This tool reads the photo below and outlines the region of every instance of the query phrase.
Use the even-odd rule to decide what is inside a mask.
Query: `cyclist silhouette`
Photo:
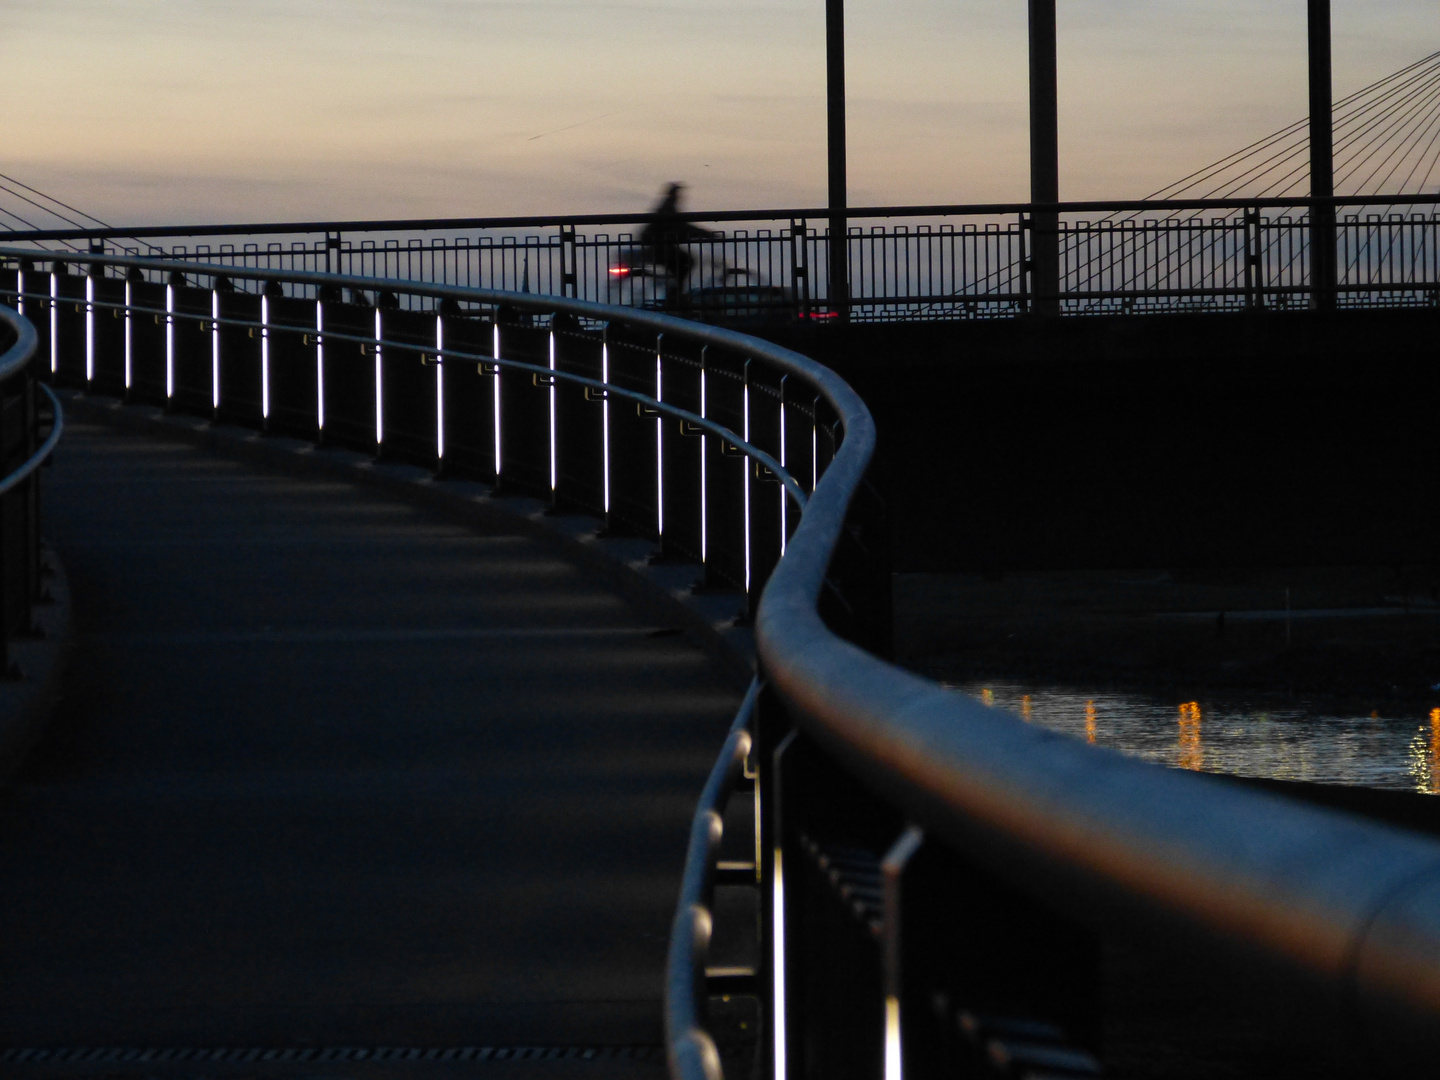
[[[660,202],[652,212],[655,219],[646,224],[639,237],[639,251],[644,261],[660,269],[666,284],[665,301],[667,306],[677,306],[688,285],[696,260],[687,245],[711,239],[714,233],[680,218],[680,202],[684,184],[677,182],[670,182]]]

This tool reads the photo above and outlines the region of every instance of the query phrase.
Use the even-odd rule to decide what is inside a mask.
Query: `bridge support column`
[[[1059,201],[1058,172],[1058,105],[1056,0],[1029,0],[1029,65],[1031,201],[1037,204],[1053,204]],[[1058,214],[1054,212],[1034,212],[1032,216],[1030,244],[1030,293],[1032,297],[1032,313],[1044,316],[1059,315],[1059,247]]]
[[[848,262],[848,230],[845,59],[844,0],[826,0],[827,90],[828,199],[829,215],[829,305],[840,321],[848,321],[850,293]]]
[[[1311,308],[1326,310],[1335,307],[1338,278],[1336,252],[1336,211],[1333,204],[1320,202],[1334,196],[1331,27],[1331,0],[1308,0],[1308,32],[1311,196],[1315,200],[1310,207],[1310,250]]]

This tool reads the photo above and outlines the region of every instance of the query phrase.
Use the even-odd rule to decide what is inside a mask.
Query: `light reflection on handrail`
[[[693,412],[630,389],[556,368],[449,348],[435,349],[396,339],[326,330],[322,338],[382,348],[419,352],[425,355],[478,363],[540,375],[631,400],[672,418],[684,421],[724,440],[761,464],[781,483],[799,508],[803,510],[809,499],[798,481],[773,456],[744,439],[728,428]],[[212,317],[189,313],[170,313],[137,306],[128,309],[143,314],[160,314],[178,321],[198,321],[208,326],[263,330],[268,335],[285,333],[314,334],[305,328],[223,317]],[[125,305],[97,303],[93,306],[121,309]]]
[[[7,493],[27,478],[49,458],[58,444],[63,433],[63,411],[60,401],[48,386],[39,383],[40,388],[49,399],[53,410],[53,421],[51,431],[43,444],[23,463],[0,481],[0,495]]]
[[[32,359],[38,346],[38,337],[30,321],[12,309],[0,305],[0,320],[16,334],[16,341],[0,358],[0,383],[19,374]],[[0,495],[7,493],[31,475],[50,455],[58,444],[63,432],[63,412],[60,402],[47,386],[39,385],[51,402],[54,417],[51,432],[45,441],[28,459],[0,481]]]
[[[35,329],[28,319],[8,307],[0,306],[0,321],[6,324],[16,336],[15,342],[0,358],[0,382],[18,373],[33,356],[38,346],[38,339]]]
[[[705,999],[705,961],[710,943],[715,866],[723,831],[723,813],[726,801],[742,774],[753,743],[751,728],[759,688],[758,680],[753,681],[733,722],[726,741],[700,795],[692,826],[667,959],[665,1014],[667,1052],[673,1076],[724,1080],[716,1045],[704,1026],[699,1004]]]
[[[777,459],[732,430],[701,415],[643,393],[559,369],[494,356],[451,349],[442,350],[374,335],[357,335],[336,331],[323,331],[324,338],[382,348],[401,349],[520,370],[619,396],[695,426],[722,439],[761,464],[781,483],[799,508],[803,510],[809,500],[802,486]],[[216,266],[186,264],[188,274],[241,277],[253,280],[295,281],[299,283],[337,283],[347,287],[364,282],[366,288],[398,289],[441,299],[498,300],[515,303],[515,294],[388,280],[302,273],[244,272]],[[94,302],[94,307],[157,315],[173,321],[190,320],[213,326],[230,326],[272,333],[314,334],[309,329],[259,321],[210,316],[110,302]],[[524,297],[546,310],[569,310],[599,319],[612,310],[582,301],[568,301],[561,297]],[[164,270],[174,269],[174,262],[116,257],[90,256],[83,261]],[[662,316],[673,332],[677,323],[687,337],[705,327]],[[0,248],[0,256],[15,256],[14,250]],[[49,294],[23,293],[27,297],[49,298]],[[628,321],[648,321],[630,319],[631,311],[622,313]]]

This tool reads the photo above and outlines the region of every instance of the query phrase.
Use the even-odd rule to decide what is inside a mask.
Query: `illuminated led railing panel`
[[[667,557],[693,560],[705,567],[705,587],[738,591],[736,617],[748,620],[765,577],[778,559],[841,433],[814,393],[794,395],[791,375],[748,354],[749,338],[655,313],[634,312],[571,300],[396,281],[87,255],[83,260],[44,259],[13,250],[0,257],[0,295],[43,317],[40,345],[54,381],[431,466],[443,475],[487,479],[505,493],[539,496],[558,508],[595,513],[610,531],[652,537]],[[789,473],[792,444],[809,450],[796,479]],[[718,504],[727,521],[714,525]]]

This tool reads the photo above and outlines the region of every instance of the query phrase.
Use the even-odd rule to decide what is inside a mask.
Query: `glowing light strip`
[[[317,298],[316,307],[317,379],[317,430],[323,431],[325,424],[325,393],[324,370],[323,319],[323,301]]]
[[[16,270],[16,287],[17,291],[16,302],[16,311],[23,316],[25,313],[25,291],[24,272],[21,268]]]
[[[172,398],[174,393],[174,285],[167,282],[166,291],[166,399]]]
[[[51,370],[52,374],[58,371],[58,276],[52,271],[50,278],[50,336]]]
[[[132,327],[132,310],[133,298],[131,281],[127,278],[125,285],[124,339],[124,384],[127,391],[132,387],[133,340]]]
[[[707,464],[708,455],[709,435],[704,434],[701,438],[700,471],[700,541],[702,566],[706,561],[708,544]],[[700,407],[699,412],[702,419],[708,418],[706,411],[706,371],[703,365],[703,353],[700,374]]]
[[[812,459],[812,475],[811,492],[813,493],[818,484],[818,402],[817,400],[815,416],[812,420],[812,437],[811,441]]]
[[[556,380],[552,374],[548,391],[549,420],[550,476],[550,489],[553,495],[557,487],[557,450],[556,427]],[[553,373],[556,369],[556,336],[553,328],[549,334],[549,370]]]
[[[492,392],[494,439],[494,461],[495,481],[499,482],[501,475],[502,458],[501,425],[501,371],[497,365],[493,375]],[[501,355],[501,333],[497,315],[493,329],[492,352],[497,361]]]
[[[751,554],[751,491],[750,474],[753,466],[749,457],[742,457],[738,459],[743,469],[744,519],[745,540],[744,547],[744,581],[746,595],[750,594],[752,583]],[[750,399],[748,382],[743,389],[743,417],[742,434],[745,442],[750,444]]]
[[[610,407],[607,391],[602,401],[602,464],[603,508],[607,515],[610,510],[611,497],[610,464]],[[609,362],[608,341],[602,344],[602,382],[609,384]]]
[[[443,317],[437,314],[436,319],[436,355],[435,359],[436,379],[436,423],[437,459],[443,459],[445,450],[443,367],[443,358],[442,351],[444,347]]]
[[[86,280],[86,379],[87,383],[94,380],[95,349],[94,300],[94,280],[92,276],[87,275]]]
[[[383,443],[383,407],[382,384],[382,351],[380,343],[383,337],[381,310],[377,305],[374,318],[375,354],[374,368],[375,374],[375,430],[377,447]]]
[[[780,510],[780,536],[781,556],[785,553],[788,536],[787,522],[788,512],[788,500],[786,491],[782,483],[779,490]],[[783,469],[788,467],[787,454],[786,423],[786,405],[782,398],[780,410],[779,433],[779,462]]]
[[[220,296],[218,290],[212,290],[212,303],[211,307],[212,317],[211,335],[212,339],[212,408],[218,410],[220,403],[220,335],[219,331],[220,303]]]
[[[269,327],[269,313],[268,296],[261,294],[261,333],[262,419],[268,419],[270,412],[270,370]]]
[[[884,1080],[902,1080],[900,1013],[900,1005],[897,995],[886,995],[885,1004],[885,1037],[884,1060]]]
[[[773,850],[772,920],[772,973],[774,1045],[773,1060],[773,1080],[785,1080],[787,1067],[786,1054],[786,1008],[784,893],[782,850],[777,845]]]
[[[663,415],[656,413],[656,461],[657,483],[657,535],[663,537],[665,524],[664,501],[663,439],[664,425]],[[663,401],[663,373],[661,351],[657,347],[656,360],[656,401]]]

